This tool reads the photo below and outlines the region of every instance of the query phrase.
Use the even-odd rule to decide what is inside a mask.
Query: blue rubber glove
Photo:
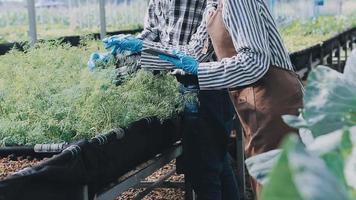
[[[95,53],[92,53],[87,64],[89,71],[93,71],[96,67],[96,62],[100,61],[106,63],[110,60],[111,54],[109,52],[103,53],[93,52]]]
[[[126,35],[120,34],[121,35],[117,35],[113,36],[103,39],[104,47],[107,49],[113,48],[111,52],[113,54],[112,55],[116,56],[117,53],[121,53],[124,51],[130,51],[133,53],[137,53],[141,51],[143,46],[143,41],[134,37],[130,35]]]
[[[177,56],[178,56],[178,58],[174,58],[169,56],[163,55],[159,55],[160,60],[164,60],[170,62],[178,68],[184,70],[184,71],[193,75],[197,75],[197,74],[199,63],[196,59],[181,52],[174,51],[173,54]]]

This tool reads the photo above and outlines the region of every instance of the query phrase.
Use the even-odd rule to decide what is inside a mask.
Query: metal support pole
[[[89,200],[89,195],[88,186],[86,185],[84,186],[83,187],[83,193],[82,200]]]
[[[340,42],[338,44],[338,48],[337,53],[338,51],[337,56],[337,70],[340,72],[342,72],[341,65],[341,54],[342,48]]]
[[[105,0],[99,0],[99,7],[100,23],[100,38],[103,39],[106,37],[106,22],[105,5]]]
[[[350,44],[350,49],[352,52],[353,48],[354,44],[353,46],[354,41],[354,37],[352,36],[349,38],[351,39]]]
[[[35,1],[33,0],[27,0],[28,15],[29,21],[29,34],[31,45],[34,45],[36,43],[37,39],[36,21],[35,6]]]
[[[343,47],[343,48],[345,52],[345,61],[348,57],[348,42],[347,39]]]
[[[244,147],[244,136],[243,129],[239,130],[241,131],[237,131],[236,140],[236,155],[238,180],[238,185],[240,194],[243,194],[243,199],[245,199],[246,191],[246,182],[245,178],[246,178],[245,170],[245,166]]]
[[[313,5],[313,17],[315,18],[319,16],[320,12],[320,7],[324,5],[324,0],[314,0]]]
[[[339,6],[338,11],[338,15],[341,15],[342,13],[343,4],[343,0],[339,0]]]
[[[269,0],[269,7],[271,12],[273,16],[273,17],[277,17],[275,15],[275,10],[276,0]]]
[[[321,48],[320,57],[320,63],[318,64],[323,65],[324,65],[324,53],[322,49]]]
[[[196,196],[191,184],[189,179],[185,176],[185,193],[184,197],[185,195],[184,199],[187,200],[196,200]]]

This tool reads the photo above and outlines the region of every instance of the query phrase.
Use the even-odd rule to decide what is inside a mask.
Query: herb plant
[[[154,75],[150,72],[140,71],[132,75],[120,86],[115,86],[116,71],[112,62],[105,69],[98,68],[93,72],[89,72],[86,66],[90,53],[100,49],[98,42],[88,41],[79,48],[66,45],[61,45],[56,42],[39,44],[34,48],[30,48],[23,52],[14,50],[4,56],[0,56],[0,145],[11,145],[15,144],[24,145],[39,143],[68,142],[83,138],[88,138],[113,128],[126,126],[136,120],[147,117],[156,116],[163,120],[175,116],[181,109],[183,102],[178,90],[178,84],[174,77],[166,74]]]
[[[356,14],[346,16],[322,16],[317,18],[304,21],[302,20],[297,20],[285,26],[280,28],[281,33],[286,45],[290,51],[297,51],[317,44],[335,35],[344,31],[349,28],[356,26]]]

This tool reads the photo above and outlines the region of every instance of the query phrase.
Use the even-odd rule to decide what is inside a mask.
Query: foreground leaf
[[[268,176],[271,171],[278,161],[282,152],[281,150],[273,150],[249,158],[245,161],[249,174],[262,185],[266,184],[268,180]]]
[[[354,50],[353,50],[351,54],[348,58],[347,62],[344,69],[344,79],[349,82],[354,82],[352,83],[356,84],[356,49]]]
[[[320,66],[311,72],[308,78],[308,85],[306,86],[306,90],[304,98],[304,103],[303,118],[305,119],[307,126],[312,132],[314,136],[323,135],[342,128],[345,126],[349,126],[356,125],[356,85],[352,82],[346,81],[342,75],[336,71],[326,67]]]
[[[277,164],[271,173],[270,181],[265,186],[262,192],[262,200],[277,200],[281,199],[304,200],[345,200],[349,199],[348,193],[344,184],[343,184],[336,178],[334,174],[329,171],[323,160],[307,152],[303,145],[294,137],[290,137],[283,145],[283,152]]]

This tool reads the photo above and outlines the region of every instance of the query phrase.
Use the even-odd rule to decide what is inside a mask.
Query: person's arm
[[[150,0],[144,22],[144,27],[143,31],[139,34],[137,36],[138,39],[150,41],[158,41],[159,39],[159,26],[158,17],[156,13],[159,11],[155,10],[158,8],[158,2],[161,0]]]
[[[225,5],[224,20],[231,35],[237,54],[236,56],[224,59],[220,62],[200,63],[198,70],[198,76],[200,89],[206,90],[211,89],[219,89],[230,88],[249,85],[259,80],[269,69],[271,53],[269,48],[268,33],[266,29],[266,23],[263,11],[262,9],[256,0],[227,0]]]
[[[144,41],[143,44],[143,49],[148,48],[167,51],[171,53],[174,49],[185,53],[186,54],[194,57],[201,62],[206,62],[211,56],[213,52],[213,48],[206,29],[206,17],[208,13],[213,9],[215,9],[216,4],[215,0],[209,2],[204,12],[203,19],[195,34],[193,35],[191,39],[187,45],[176,46],[167,44],[163,44],[158,42]],[[157,68],[161,68],[159,67],[165,68],[168,66],[175,67],[168,62],[163,60],[159,60],[157,56],[153,56],[149,54],[142,52],[141,61],[141,66],[145,68],[151,68],[149,67]]]

